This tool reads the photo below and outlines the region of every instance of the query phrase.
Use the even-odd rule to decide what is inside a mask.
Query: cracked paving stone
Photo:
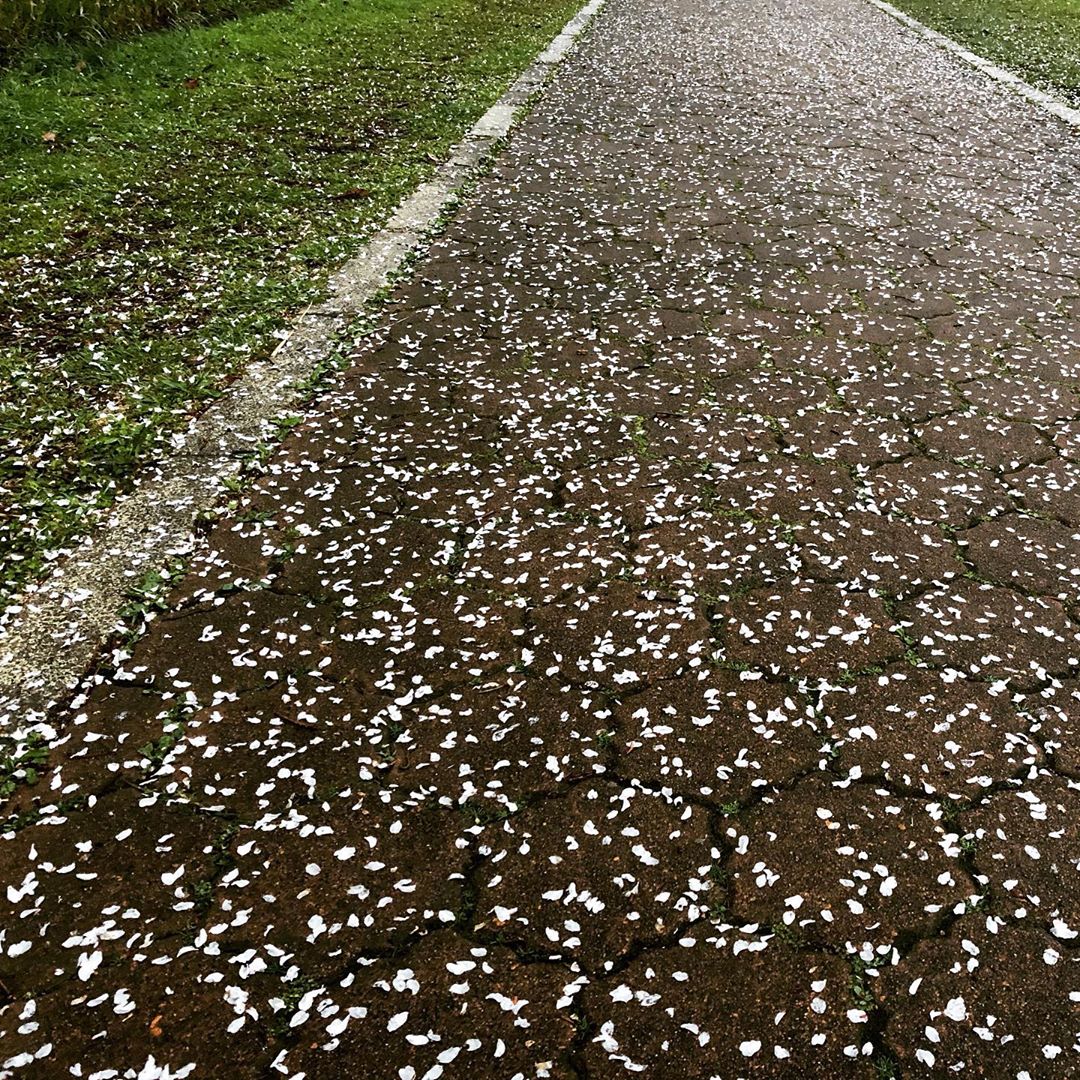
[[[453,922],[462,904],[463,884],[469,856],[465,817],[452,811],[425,805],[422,799],[366,790],[339,793],[325,811],[318,806],[267,817],[235,831],[227,855],[228,867],[205,918],[200,945],[230,950],[250,948],[267,962],[288,962],[315,977],[326,978],[345,966],[358,952],[398,946],[412,935]],[[438,876],[427,871],[438,865]]]
[[[899,966],[884,973],[874,990],[891,1005],[884,1036],[908,1076],[936,1076],[950,1074],[995,1077],[1036,1077],[1054,1080],[1075,1075],[1080,1061],[1080,996],[1076,956],[1052,937],[1031,927],[1004,925],[1000,919],[975,913],[957,923],[946,937],[921,941]]]
[[[135,947],[182,933],[194,923],[199,883],[212,879],[214,842],[221,829],[212,818],[126,788],[98,799],[91,821],[75,835],[65,824],[70,820],[59,810],[32,826],[0,840],[1,879],[6,883],[6,895],[0,903],[1,946],[4,958],[3,979],[8,993],[29,995],[73,979],[83,983],[111,981],[107,971]]]
[[[132,1063],[143,1069],[150,1060],[177,1077],[210,1046],[228,1045],[228,1062],[208,1062],[205,1076],[251,1080],[264,1076],[272,1060],[273,1031],[287,1025],[288,1013],[284,1000],[293,989],[283,972],[249,970],[236,957],[208,956],[187,945],[174,956],[153,948],[130,964],[102,968],[88,981],[68,981],[47,995],[19,998],[0,1012],[0,1068],[19,1074],[42,1076],[133,1076]],[[95,985],[109,978],[107,988]]]
[[[568,512],[588,518],[610,528],[644,529],[653,524],[675,519],[700,507],[704,501],[704,493],[688,483],[689,468],[681,462],[670,460],[645,461],[638,458],[621,458],[598,463],[568,474],[560,493],[562,505]]]
[[[1073,421],[1060,424],[1047,430],[1052,431],[1053,443],[1058,452],[1067,460],[1074,462],[1080,461],[1080,422]]]
[[[673,456],[707,465],[720,465],[760,458],[775,451],[777,447],[773,433],[756,422],[742,417],[733,418],[718,411],[697,411],[687,416],[650,417],[640,428],[649,456]]]
[[[273,580],[274,588],[283,591],[324,597],[328,600],[361,600],[365,595],[417,586],[445,571],[454,551],[455,535],[449,530],[435,528],[405,519],[386,519],[366,529],[353,526],[326,530],[315,536],[299,537],[289,542],[289,550]]]
[[[1046,674],[1061,675],[1074,671],[1080,664],[1080,626],[1073,622],[1060,602],[1042,597],[1030,598],[1014,591],[969,580],[959,580],[902,603],[897,610],[900,622],[911,633],[916,651],[929,663],[944,664],[974,676],[1026,686],[1046,679]]]
[[[177,798],[190,799],[209,812],[235,815],[248,821],[262,814],[304,804],[321,794],[348,790],[360,781],[373,779],[379,769],[378,724],[385,715],[399,712],[387,698],[317,679],[290,675],[263,689],[186,714],[155,770],[143,780],[144,786]]]
[[[973,866],[978,879],[994,891],[997,909],[1017,920],[1031,920],[1066,944],[1080,936],[1080,846],[1074,825],[1074,814],[1080,782],[1033,770],[1031,775],[990,796],[973,811],[963,816],[963,826],[974,842]]]
[[[709,869],[717,856],[704,809],[654,793],[606,783],[579,785],[562,798],[541,800],[478,838],[484,858],[476,873],[476,928],[499,933],[506,940],[518,942],[535,954],[559,955],[574,959],[592,972],[608,969],[635,946],[664,939],[707,915],[710,897]]]
[[[438,584],[414,590],[396,590],[372,610],[350,609],[338,622],[321,670],[335,679],[399,694],[429,689],[429,679],[439,683],[468,681],[495,671],[505,671],[520,662],[525,631],[522,625],[522,600],[492,597]]]
[[[1025,714],[1030,722],[1030,736],[1048,755],[1056,771],[1073,779],[1080,779],[1080,744],[1075,737],[1075,724],[1080,718],[1080,684],[1068,681],[1055,681],[1049,692],[1032,698],[1025,706]]]
[[[1080,527],[1080,465],[1070,461],[1055,460],[1042,464],[1032,465],[1008,477],[1009,491],[1028,511],[1057,519],[1073,527]]]
[[[686,592],[711,597],[726,597],[753,584],[771,584],[789,580],[796,574],[799,563],[794,548],[776,527],[703,512],[651,528],[638,536],[631,564],[633,577],[644,582],[674,587]]]
[[[536,414],[521,412],[501,418],[505,429],[520,447],[522,458],[543,469],[582,468],[592,463],[625,457],[635,452],[634,424],[625,417],[611,415],[602,408],[558,404]]]
[[[853,466],[875,466],[905,457],[913,451],[908,430],[896,420],[871,416],[836,412],[809,412],[802,416],[785,418],[781,425],[783,441],[794,453],[809,455],[824,461],[834,461]]]
[[[731,907],[742,918],[765,925],[784,926],[798,938],[836,948],[891,945],[902,935],[930,933],[944,915],[963,905],[978,892],[959,863],[959,836],[933,820],[922,801],[894,796],[882,789],[850,782],[807,778],[788,791],[773,796],[725,825],[724,835],[734,851],[725,866],[731,877]]]
[[[849,408],[898,420],[913,421],[924,421],[934,416],[954,411],[963,404],[949,386],[940,380],[911,375],[903,371],[862,376],[842,385],[839,390],[840,397]]]
[[[400,513],[413,515],[423,523],[456,527],[480,520],[541,511],[550,506],[555,487],[550,479],[542,475],[520,475],[511,467],[500,473],[496,467],[458,466],[444,463],[424,472],[406,468],[393,475],[399,486],[397,502]]]
[[[26,809],[29,802],[65,801],[78,797],[101,794],[116,784],[119,778],[138,779],[153,767],[155,748],[165,734],[179,728],[184,716],[175,703],[143,688],[122,686],[103,682],[73,700],[63,723],[61,734],[55,739],[42,769],[43,783],[15,791],[11,807],[15,811]]]
[[[152,688],[159,692],[184,692],[195,686],[206,688],[204,692],[237,693],[256,689],[265,684],[267,669],[273,670],[287,664],[294,670],[316,669],[327,654],[327,644],[334,621],[333,608],[302,598],[260,590],[231,594],[153,621],[147,634],[138,641],[116,670],[117,681]]]
[[[830,584],[809,584],[775,588],[759,588],[735,599],[720,610],[725,659],[739,664],[760,665],[775,671],[815,679],[854,673],[903,653],[903,642],[890,631],[895,624],[881,600],[865,593],[846,592]]]
[[[1080,532],[1075,528],[1055,521],[1016,515],[1008,515],[979,525],[956,536],[965,557],[982,577],[1000,584],[1018,588],[1027,592],[1053,597],[1070,604],[1080,603]]]
[[[523,597],[535,604],[554,602],[568,594],[575,594],[623,572],[629,563],[625,547],[628,537],[618,529],[585,522],[552,520],[547,515],[509,522],[497,521],[476,532],[463,543],[458,578],[469,585]]]
[[[801,371],[757,371],[729,377],[719,384],[715,392],[715,399],[721,409],[731,409],[756,415],[775,417],[800,416],[809,410],[825,408],[834,400],[832,389],[825,380]]]
[[[1012,420],[1036,422],[1052,422],[1077,419],[1080,415],[1080,399],[1075,392],[1063,387],[1041,382],[1028,375],[1023,377],[996,375],[992,378],[986,378],[964,383],[961,389],[964,397],[980,410]]]
[[[937,460],[911,458],[901,462],[885,465],[875,470],[868,478],[869,499],[880,511],[898,513],[918,523],[963,527],[974,520],[1000,514],[1013,508],[1006,489],[990,473]]]
[[[707,479],[715,490],[714,498],[718,506],[765,520],[777,519],[788,524],[828,515],[839,515],[849,510],[855,499],[855,487],[850,475],[834,465],[812,461],[801,461],[786,457],[775,457],[763,462],[758,461],[721,468]]]
[[[612,706],[606,696],[575,687],[511,676],[506,682],[456,689],[410,710],[395,710],[383,728],[380,747],[394,785],[422,791],[429,800],[462,807],[482,818],[514,811],[536,793],[555,793],[570,781],[607,771],[606,743],[610,741]]]
[[[533,611],[534,628],[529,648],[533,668],[548,677],[561,676],[564,680],[624,690],[699,667],[711,658],[714,650],[709,625],[691,597],[665,594],[617,580],[571,602],[549,603]]]
[[[847,588],[869,588],[880,594],[898,596],[909,593],[927,584],[947,582],[964,571],[954,546],[938,527],[866,512],[854,512],[843,518],[813,522],[795,529],[796,548],[809,578],[837,583]]]
[[[336,985],[314,988],[302,1002],[292,1021],[296,1047],[283,1052],[276,1062],[285,1075],[330,1079],[355,1070],[369,1070],[373,1061],[392,1060],[400,1077],[461,1076],[476,1069],[478,1075],[540,1077],[567,1080],[574,1075],[565,1058],[575,1035],[574,1003],[587,979],[555,965],[523,964],[512,950],[496,944],[484,945],[443,932],[433,934],[404,953],[389,957],[360,957]]]
[[[606,983],[593,983],[582,996],[590,1016],[601,1018],[585,1052],[590,1075],[607,1077],[647,1073],[659,1059],[665,1071],[680,1076],[743,1076],[872,1077],[872,1066],[860,1060],[863,1032],[848,1016],[860,1017],[850,995],[850,970],[840,958],[823,953],[798,952],[729,927],[716,930],[692,926],[672,948],[647,951]],[[805,1058],[807,1066],[793,1064]]]
[[[744,801],[761,790],[784,785],[818,765],[824,741],[806,703],[796,689],[745,673],[705,670],[695,678],[678,680],[630,697],[613,711],[612,720],[624,747],[618,766],[620,773],[643,785],[690,798],[704,799],[720,805]]]
[[[1042,758],[1038,738],[1028,731],[1028,719],[1005,693],[992,693],[986,684],[908,667],[896,667],[877,675],[862,676],[847,687],[831,688],[813,714],[816,724],[829,735],[836,769],[850,778],[871,780],[880,777],[885,783],[956,801],[977,798],[993,783],[1001,783]]]
[[[964,414],[955,413],[931,421],[915,430],[916,435],[930,453],[958,462],[968,462],[979,466],[1010,472],[1023,466],[1044,461],[1053,456],[1053,449],[1039,430],[1029,424],[1010,423],[993,416],[978,413]]]

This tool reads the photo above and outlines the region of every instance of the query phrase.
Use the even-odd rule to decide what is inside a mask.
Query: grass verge
[[[128,35],[183,22],[209,23],[281,5],[289,0],[4,0],[0,10],[0,63],[6,63],[30,42],[41,40],[70,41]]]
[[[1040,88],[1058,96],[1074,107],[1080,107],[1080,0],[892,0],[896,6],[933,28],[966,46],[972,51],[1013,71]]]
[[[102,47],[38,47],[0,78],[0,201],[8,210],[0,224],[0,598],[36,576],[84,530],[89,516],[130,485],[136,467],[154,458],[173,431],[249,362],[270,352],[292,312],[319,294],[328,270],[348,258],[573,13],[577,0],[298,0],[292,6],[213,27],[176,29]]]

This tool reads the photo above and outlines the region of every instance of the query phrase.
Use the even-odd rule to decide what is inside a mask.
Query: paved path
[[[616,0],[388,313],[382,330],[286,443],[239,512],[221,523],[167,612],[130,648],[119,647],[62,717],[43,779],[11,798],[21,828],[0,842],[1,1060],[15,1077],[677,1078],[907,1076],[1068,1077],[1080,1071],[1080,741],[1080,398],[1080,155],[1075,134],[854,0]]]

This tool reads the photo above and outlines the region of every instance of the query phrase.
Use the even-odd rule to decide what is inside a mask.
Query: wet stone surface
[[[29,764],[0,788],[0,1076],[22,1078],[601,1078],[1072,1077],[1080,1071],[1080,243],[1076,135],[856,0],[613,0],[378,321],[228,513],[215,522],[165,600],[131,621],[65,705],[33,725]]]

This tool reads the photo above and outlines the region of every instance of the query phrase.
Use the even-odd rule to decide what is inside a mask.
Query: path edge
[[[885,0],[866,0],[872,5],[895,19],[922,37],[955,56],[995,81],[1008,87],[1020,96],[1073,127],[1080,128],[1080,109],[1070,107],[1057,97],[1030,84],[1011,71],[969,50],[950,37],[935,30]]]
[[[116,628],[120,612],[134,585],[148,572],[191,550],[199,516],[220,506],[225,482],[239,473],[243,459],[268,438],[277,420],[311,392],[301,384],[319,373],[334,354],[340,338],[428,240],[470,182],[488,164],[527,106],[541,89],[607,0],[588,0],[489,109],[469,129],[431,179],[407,196],[358,254],[330,274],[324,298],[301,312],[269,358],[251,365],[217,400],[172,440],[172,446],[131,492],[121,497],[74,551],[61,557],[46,578],[11,598],[0,621],[0,731],[40,722],[49,708],[76,686]]]

